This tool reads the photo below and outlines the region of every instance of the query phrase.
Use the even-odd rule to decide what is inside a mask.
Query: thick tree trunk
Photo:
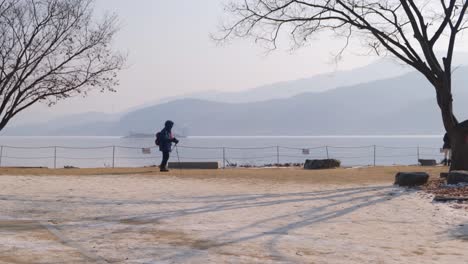
[[[463,124],[467,123],[465,122],[456,126],[453,132],[449,133],[450,141],[451,139],[452,157],[452,161],[450,169],[451,171],[462,170],[468,171],[468,134],[466,129]]]
[[[446,80],[440,83],[437,88],[437,98],[439,106],[441,110],[443,122],[445,128],[449,136],[452,153],[451,161],[452,161],[450,169],[451,171],[458,170],[468,170],[468,120],[459,124],[453,113],[453,100],[451,92],[451,87],[450,74],[446,79]]]

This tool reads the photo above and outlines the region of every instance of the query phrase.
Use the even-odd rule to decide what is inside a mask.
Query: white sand
[[[468,263],[468,215],[466,210],[456,210],[445,204],[432,204],[430,198],[420,193],[401,190],[388,185],[326,185],[282,183],[271,181],[223,179],[201,179],[137,176],[40,177],[2,176],[0,180],[0,263],[452,263]]]

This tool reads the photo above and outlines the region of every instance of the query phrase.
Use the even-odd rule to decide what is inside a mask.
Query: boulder
[[[427,173],[423,172],[399,172],[395,177],[395,184],[399,186],[406,186],[410,187],[419,186],[426,184],[428,182],[429,176]]]
[[[468,171],[453,171],[449,173],[447,177],[447,184],[455,184],[464,183],[468,183]]]
[[[332,159],[325,159],[323,160],[306,160],[305,164],[304,165],[304,169],[309,170],[329,169],[335,168],[339,168],[341,164],[342,163],[338,160]]]
[[[435,166],[437,165],[437,161],[433,159],[419,159],[419,164],[420,162],[421,166]]]

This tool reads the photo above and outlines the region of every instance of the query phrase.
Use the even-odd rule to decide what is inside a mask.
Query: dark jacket
[[[171,130],[170,131],[167,127],[160,131],[160,142],[159,147],[160,151],[165,152],[171,152],[172,148],[172,144],[173,142],[177,142],[177,139],[173,137]]]
[[[451,149],[451,145],[449,135],[448,137],[448,133],[447,132],[444,136],[443,140],[444,142],[443,149]]]

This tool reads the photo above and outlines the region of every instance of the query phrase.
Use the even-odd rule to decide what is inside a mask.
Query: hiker
[[[449,166],[451,162],[451,146],[450,139],[448,135],[448,133],[446,133],[443,138],[444,144],[442,150],[444,154],[444,159],[442,162],[445,166]]]
[[[162,153],[162,161],[160,167],[160,171],[163,172],[168,172],[167,165],[168,161],[170,157],[170,153],[172,150],[172,143],[178,144],[180,142],[173,136],[172,131],[174,124],[175,123],[169,120],[165,122],[165,126],[156,136],[156,143],[159,147],[159,148]]]

